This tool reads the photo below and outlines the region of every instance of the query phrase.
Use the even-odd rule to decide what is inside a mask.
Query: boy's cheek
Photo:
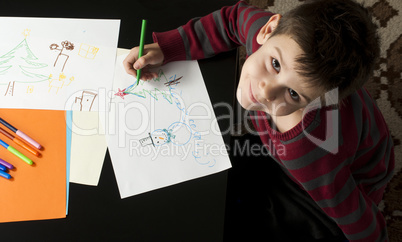
[[[237,100],[240,105],[246,110],[263,111],[262,109],[255,105],[248,99],[246,89],[240,87],[240,84],[238,88],[237,87],[236,98]]]
[[[239,103],[243,106],[242,99],[242,91],[240,85],[237,87],[236,96],[236,98]]]
[[[244,109],[249,110],[249,105],[251,104],[247,99],[245,93],[245,89],[241,87],[240,83],[237,89],[236,96],[236,98],[237,100]]]

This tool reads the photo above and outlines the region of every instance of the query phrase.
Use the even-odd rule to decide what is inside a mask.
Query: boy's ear
[[[257,36],[257,43],[261,45],[263,45],[268,39],[271,35],[274,30],[278,24],[281,17],[282,17],[280,14],[276,14],[272,16],[271,17],[267,23],[261,28]]]

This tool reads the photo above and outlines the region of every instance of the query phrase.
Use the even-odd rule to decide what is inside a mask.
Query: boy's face
[[[248,110],[263,111],[274,116],[285,116],[293,113],[306,107],[308,103],[318,97],[320,92],[317,88],[312,87],[308,87],[306,79],[299,75],[295,69],[297,65],[295,59],[302,54],[302,50],[296,42],[288,36],[284,35],[276,35],[269,39],[270,35],[266,35],[256,39],[262,45],[260,49],[251,55],[245,62],[243,66],[237,91],[237,98],[242,107]]]

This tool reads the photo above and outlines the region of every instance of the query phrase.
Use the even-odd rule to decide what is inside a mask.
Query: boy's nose
[[[272,83],[267,82],[269,81],[260,81],[258,85],[259,87],[262,91],[263,98],[268,102],[272,102],[276,97],[276,93],[275,95],[276,90],[275,85]]]

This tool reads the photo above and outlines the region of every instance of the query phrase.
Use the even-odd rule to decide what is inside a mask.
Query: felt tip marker
[[[38,156],[39,156],[40,153],[36,150],[32,148],[28,145],[26,144],[22,141],[12,135],[2,128],[0,126],[0,133],[7,137],[13,141],[21,147],[33,154],[33,155]]]
[[[3,177],[7,179],[11,179],[12,178],[11,175],[3,171],[0,171],[0,176]]]
[[[139,48],[138,59],[142,57],[143,53],[145,40],[145,36],[146,30],[147,20],[143,19],[142,22],[141,31]],[[124,88],[123,93],[127,94],[128,93],[136,86],[138,86],[141,76],[141,69],[137,69],[137,78],[136,82],[125,89]]]
[[[4,166],[0,164],[0,171],[7,171],[7,168]]]
[[[2,146],[12,153],[16,156],[18,157],[24,161],[28,164],[31,165],[33,164],[32,160],[31,160],[27,157],[11,146],[6,143],[0,139],[0,145]]]
[[[4,120],[5,119],[0,118],[0,123],[7,127],[9,129],[13,132],[17,134],[17,136],[21,137],[22,139],[26,141],[30,144],[34,146],[35,148],[40,149],[42,148],[42,146],[34,140],[20,130],[19,130]]]
[[[0,164],[4,166],[9,169],[13,169],[15,167],[13,165],[9,163],[2,159],[0,159]]]
[[[140,41],[139,50],[138,59],[142,57],[143,53],[145,40],[145,36],[146,30],[147,20],[143,19],[142,22],[141,33],[140,37]],[[137,84],[138,86],[141,76],[141,69],[138,69],[137,72]]]

